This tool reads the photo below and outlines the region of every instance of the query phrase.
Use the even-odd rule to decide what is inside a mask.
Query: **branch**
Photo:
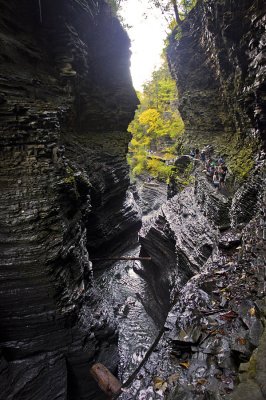
[[[175,17],[177,24],[180,24],[181,22],[180,16],[176,0],[171,0],[172,5],[173,5],[175,16]]]

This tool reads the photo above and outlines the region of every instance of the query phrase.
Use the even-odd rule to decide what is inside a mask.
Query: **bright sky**
[[[136,90],[142,90],[142,84],[151,78],[151,75],[155,67],[159,67],[161,63],[160,57],[163,47],[163,42],[166,36],[166,22],[158,9],[151,9],[148,5],[148,0],[127,0],[123,5],[120,13],[126,24],[133,26],[127,31],[131,40],[131,49],[132,53],[131,60],[131,73],[134,86]],[[145,18],[144,13],[147,17]]]

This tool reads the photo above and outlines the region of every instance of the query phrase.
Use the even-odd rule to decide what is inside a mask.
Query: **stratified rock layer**
[[[152,221],[147,222],[143,227],[140,233],[141,254],[151,256],[152,261],[145,264],[144,273],[151,284],[158,299],[158,303],[162,302],[166,310],[174,300],[176,295],[184,283],[196,273],[200,270],[201,265],[206,261],[212,252],[213,243],[215,238],[215,232],[203,215],[198,212],[197,203],[193,193],[193,189],[189,189],[175,196],[164,205]]]
[[[142,211],[143,217],[149,216],[155,211],[159,209],[162,204],[166,202],[167,198],[167,184],[163,182],[158,181],[154,179],[147,180],[143,180],[139,179],[136,183],[136,192],[135,194]]]
[[[230,154],[229,141],[231,141],[230,147],[234,147],[234,142],[240,142],[246,139],[246,143],[250,142],[256,137],[265,140],[266,119],[265,112],[266,107],[265,102],[265,42],[266,34],[265,30],[266,8],[264,0],[239,0],[233,1],[227,0],[211,1],[199,1],[187,19],[176,29],[171,37],[168,52],[168,57],[173,77],[177,82],[180,98],[179,108],[186,127],[186,132],[194,144],[215,144],[226,154]]]
[[[136,399],[147,398],[165,398],[173,400],[260,399],[265,398],[265,332],[265,245],[266,233],[265,162],[262,147],[265,143],[265,40],[266,36],[265,25],[266,5],[264,1],[244,0],[199,1],[188,17],[173,31],[168,50],[168,58],[172,74],[177,83],[180,99],[180,111],[186,127],[185,140],[194,147],[213,145],[214,152],[226,155],[230,171],[237,179],[247,177],[245,184],[238,188],[233,185],[222,193],[214,189],[200,171],[196,176],[195,192],[187,189],[167,202],[154,220],[141,233],[142,254],[151,256],[152,262],[141,271],[158,291],[174,293],[174,304],[165,323],[165,332],[147,362],[140,371],[137,383],[133,383],[130,389]],[[198,254],[197,268],[192,268],[194,259]],[[183,218],[186,205],[188,218]],[[201,237],[205,247],[199,247]],[[179,189],[173,186],[173,195]]]
[[[0,133],[1,154],[0,159],[0,215],[1,231],[0,235],[1,265],[0,313],[1,335],[0,339],[1,361],[0,399],[95,399],[101,396],[89,376],[89,364],[105,348],[107,366],[115,371],[117,360],[115,327],[107,328],[111,318],[95,304],[95,299],[85,299],[86,288],[91,282],[91,265],[89,258],[91,252],[97,252],[105,243],[105,251],[120,251],[117,238],[124,235],[126,244],[134,236],[139,223],[132,199],[126,193],[129,182],[126,155],[129,137],[125,130],[133,116],[137,101],[129,73],[129,39],[105,2],[71,0],[63,1],[10,0],[0,2]],[[96,317],[89,311],[90,307],[96,312]],[[126,234],[131,228],[131,238]]]
[[[137,399],[148,397],[176,400],[199,400],[223,398],[227,400],[250,399],[250,392],[259,399],[265,398],[265,336],[263,332],[265,321],[265,273],[264,269],[266,257],[265,246],[266,233],[265,182],[265,163],[260,163],[246,184],[237,191],[231,202],[227,202],[223,195],[216,192],[201,172],[197,171],[195,188],[188,188],[168,201],[153,219],[143,227],[140,234],[141,254],[151,257],[138,272],[144,276],[157,295],[158,308],[151,315],[155,318],[159,308],[165,311],[170,306],[164,327],[165,331],[148,359],[141,369],[137,378],[130,386],[130,395]],[[250,192],[257,194],[252,198],[253,211],[251,212],[248,201]],[[226,210],[227,227],[224,226],[225,204]],[[125,400],[131,398],[126,393],[121,397]],[[238,379],[240,371],[240,386]]]

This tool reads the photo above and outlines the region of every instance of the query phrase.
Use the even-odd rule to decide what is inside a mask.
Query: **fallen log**
[[[117,261],[122,260],[129,261],[133,260],[146,261],[151,261],[151,257],[103,257],[101,258],[93,258],[89,260],[92,261],[101,261],[112,260]]]
[[[102,364],[100,363],[95,363],[90,369],[90,373],[94,379],[95,379],[99,386],[102,391],[111,398],[113,397],[111,396],[117,395],[120,393],[122,385],[120,381]]]

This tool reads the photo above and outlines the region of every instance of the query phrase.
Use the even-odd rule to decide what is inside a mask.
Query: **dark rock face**
[[[189,179],[191,178],[192,172],[199,161],[195,160],[188,155],[182,155],[175,160],[172,170],[172,173],[169,180],[167,194],[168,200],[181,191],[190,183]]]
[[[171,307],[164,325],[165,332],[147,361],[140,371],[137,382],[131,384],[130,391],[132,398],[165,398],[175,400],[199,400],[224,398],[228,400],[244,399],[249,400],[252,392],[259,400],[265,397],[264,371],[265,359],[265,336],[263,332],[265,317],[265,218],[265,165],[260,165],[255,174],[256,179],[251,177],[248,186],[240,188],[226,208],[229,221],[226,231],[222,225],[224,220],[224,202],[217,198],[215,203],[206,178],[197,173],[195,189],[188,188],[168,201],[150,224],[143,227],[140,238],[142,255],[150,255],[153,262],[147,262],[139,273],[146,277],[162,302],[161,309],[165,311],[167,307]],[[253,210],[251,213],[247,201],[247,187],[257,193],[253,200]],[[208,201],[199,197],[199,186],[201,192],[212,198]],[[240,372],[240,383],[238,387],[238,372]],[[130,399],[125,394],[122,399]]]
[[[230,225],[230,221],[229,212],[230,208],[231,200],[223,195],[208,182],[206,178],[200,174],[197,175],[195,186],[195,190],[196,196],[201,206],[203,213],[208,216],[209,220],[210,220],[221,229],[227,229]]]
[[[180,189],[173,185],[169,200],[149,224],[144,225],[140,235],[141,254],[152,258],[138,271],[149,282],[157,296],[162,311],[172,305],[164,326],[165,331],[155,344],[154,350],[140,370],[136,380],[121,397],[125,399],[217,400],[260,399],[265,398],[265,305],[265,243],[266,235],[265,212],[265,161],[261,151],[246,182],[234,193],[230,190],[231,199],[214,189],[200,171],[196,176],[195,191],[190,188],[172,197]],[[169,64],[178,86],[180,97],[180,110],[185,122],[188,141],[196,146],[213,145],[214,149],[234,158],[236,152],[243,153],[240,167],[244,167],[249,149],[255,144],[257,152],[265,138],[265,2],[252,0],[236,1],[223,0],[215,1],[199,1],[197,6],[173,33],[168,51]],[[183,158],[180,166],[187,164]]]
[[[36,0],[0,1],[1,14],[0,19],[0,144],[1,232],[0,241],[1,255],[0,326],[1,371],[0,390],[3,399],[90,399],[103,398],[89,376],[89,363],[106,353],[106,365],[115,372],[117,357],[115,328],[111,323],[111,317],[91,299],[85,297],[86,288],[91,282],[91,264],[88,258],[105,244],[105,251],[120,251],[116,238],[124,234],[126,244],[134,238],[139,222],[134,202],[126,192],[129,183],[126,155],[129,138],[125,131],[130,120],[133,116],[137,101],[129,73],[129,39],[104,2],[71,0],[59,1],[41,0],[41,11]]]
[[[185,286],[168,318],[165,344],[161,349],[162,356],[171,342],[177,360],[168,362],[172,354],[165,357],[155,374],[160,370],[175,371],[179,362],[185,359],[186,363],[180,370],[178,387],[174,390],[165,373],[162,380],[167,381],[171,399],[215,399],[221,396],[227,399],[265,398],[264,375],[262,365],[265,361],[265,336],[262,332],[265,319],[265,273],[262,266],[265,262],[265,156],[261,150],[256,158],[252,158],[251,162],[255,168],[246,181],[232,197],[232,202],[209,190],[206,180],[199,175],[196,180],[196,195],[201,212],[220,228],[228,230],[218,236],[216,249],[213,258],[202,267],[203,275],[192,278]],[[252,0],[238,1],[221,0],[198,2],[197,6],[171,37],[168,56],[172,73],[177,82],[180,96],[180,111],[185,123],[188,141],[198,146],[212,144],[215,150],[228,156],[236,173],[243,173],[249,162],[250,148],[260,150],[265,144],[265,17],[266,13],[265,2]],[[207,339],[202,330],[202,326],[211,331],[212,321],[215,331]],[[199,306],[206,311],[200,316]],[[217,315],[222,309],[224,314],[221,318]],[[236,388],[238,381],[237,376],[239,372],[240,385]]]
[[[172,35],[168,52],[169,61],[172,73],[177,82],[180,98],[179,108],[185,123],[187,133],[194,144],[219,144],[221,150],[228,154],[227,144],[234,136],[237,140],[247,138],[252,141],[253,136],[265,141],[265,108],[265,18],[266,6],[264,1],[244,0],[221,0],[215,1],[199,2],[186,20],[181,24],[181,35],[176,30]]]
[[[193,189],[189,189],[175,196],[165,204],[154,218],[150,226],[150,222],[145,225],[140,232],[141,254],[151,256],[153,262],[147,262],[143,271],[158,297],[158,303],[163,302],[165,309],[169,308],[180,288],[186,281],[199,271],[201,266],[211,254],[215,235],[214,231],[204,216],[198,212],[196,200],[193,194]]]
[[[230,212],[233,226],[250,221],[251,218],[258,213],[258,203],[259,197],[261,193],[261,188],[263,185],[263,174],[258,167],[254,172],[238,191],[235,194]]]
[[[158,181],[155,179],[151,179],[146,181],[144,180],[138,179],[136,183],[136,199],[138,203],[141,208],[143,217],[152,215],[150,214],[159,209],[161,205],[165,203],[167,199],[167,184],[163,182]]]

